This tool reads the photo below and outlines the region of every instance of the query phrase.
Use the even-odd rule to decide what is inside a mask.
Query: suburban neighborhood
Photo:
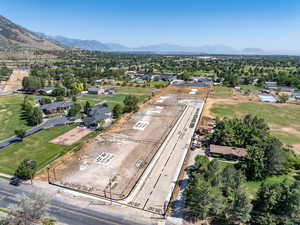
[[[297,27],[288,32],[299,16],[296,12],[300,7],[299,3],[288,1],[283,4],[268,1],[218,2],[142,2],[134,4],[130,1],[108,2],[67,2],[31,0],[27,3],[3,2],[0,18],[0,225],[136,225],[300,225],[300,49],[278,50],[287,46],[297,46]],[[219,44],[196,44],[204,41],[208,43],[224,42],[234,47]],[[108,42],[99,42],[100,38]]]

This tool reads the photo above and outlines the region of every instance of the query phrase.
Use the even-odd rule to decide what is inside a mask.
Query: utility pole
[[[112,193],[111,191],[112,187],[111,189],[112,184],[112,180],[113,179],[109,178],[109,182],[110,194],[110,202],[112,206]]]

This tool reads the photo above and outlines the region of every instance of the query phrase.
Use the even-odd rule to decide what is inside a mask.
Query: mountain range
[[[245,55],[300,55],[300,51],[278,50],[276,51],[260,49],[261,48],[247,48],[239,50],[225,45],[220,44],[214,45],[206,45],[195,47],[189,47],[171,44],[166,43],[149,45],[138,47],[133,48],[129,47],[116,43],[105,43],[95,40],[84,40],[64,37],[62,36],[54,36],[48,35],[41,33],[36,33],[39,35],[50,40],[58,42],[66,46],[87,50],[101,51],[112,52],[141,52],[164,53],[173,53],[210,54],[222,54]]]
[[[59,43],[52,40],[49,40],[42,37],[30,31],[23,27],[12,22],[6,18],[0,15],[0,49],[8,49],[12,50],[13,49],[20,49],[25,50],[23,49],[54,50],[62,50],[66,48],[66,47]]]
[[[105,43],[95,40],[84,40],[59,36],[48,35],[40,32],[34,32],[14,23],[6,18],[0,15],[0,49],[13,49],[56,50],[60,50],[76,48],[87,50],[111,52],[141,52],[164,53],[187,53],[196,54],[194,53],[203,54],[230,54],[261,55],[270,55],[274,54],[289,55],[300,55],[300,52],[294,51],[268,51],[257,48],[247,48],[240,50],[235,49],[228,46],[219,44],[217,45],[205,45],[198,47],[189,47],[165,43],[149,45],[138,47],[129,47],[116,43]]]

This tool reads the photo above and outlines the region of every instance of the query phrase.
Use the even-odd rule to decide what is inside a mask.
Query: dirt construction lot
[[[148,165],[174,125],[184,110],[186,106],[178,104],[178,98],[174,95],[167,95],[160,97],[156,97],[148,104],[144,105],[140,111],[132,115],[128,120],[124,122],[91,140],[87,143],[79,150],[63,157],[49,170],[51,183],[103,196],[110,197],[117,200],[124,199],[130,192]]]
[[[90,133],[92,132],[92,131],[86,128],[82,127],[77,127],[73,129],[60,136],[55,138],[56,139],[51,140],[50,143],[55,144],[65,145],[68,146],[73,144]]]

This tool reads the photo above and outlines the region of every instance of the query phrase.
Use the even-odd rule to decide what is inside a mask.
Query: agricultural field
[[[67,125],[65,126],[60,126],[52,128],[45,130],[26,138],[21,142],[16,143],[5,148],[0,150],[0,172],[9,174],[13,174],[15,170],[21,161],[25,159],[29,159],[36,160],[38,165],[38,169],[45,167],[49,163],[78,145],[78,143],[73,144],[68,146],[62,145],[52,144],[48,142],[53,139],[67,132],[75,127],[77,125]]]
[[[14,130],[22,128],[27,129],[31,128],[29,127],[31,126],[27,126],[26,121],[22,119],[22,111],[21,104],[23,101],[23,97],[25,96],[18,94],[12,94],[10,95],[4,95],[0,96],[0,140],[3,140],[12,136],[14,136]]]

